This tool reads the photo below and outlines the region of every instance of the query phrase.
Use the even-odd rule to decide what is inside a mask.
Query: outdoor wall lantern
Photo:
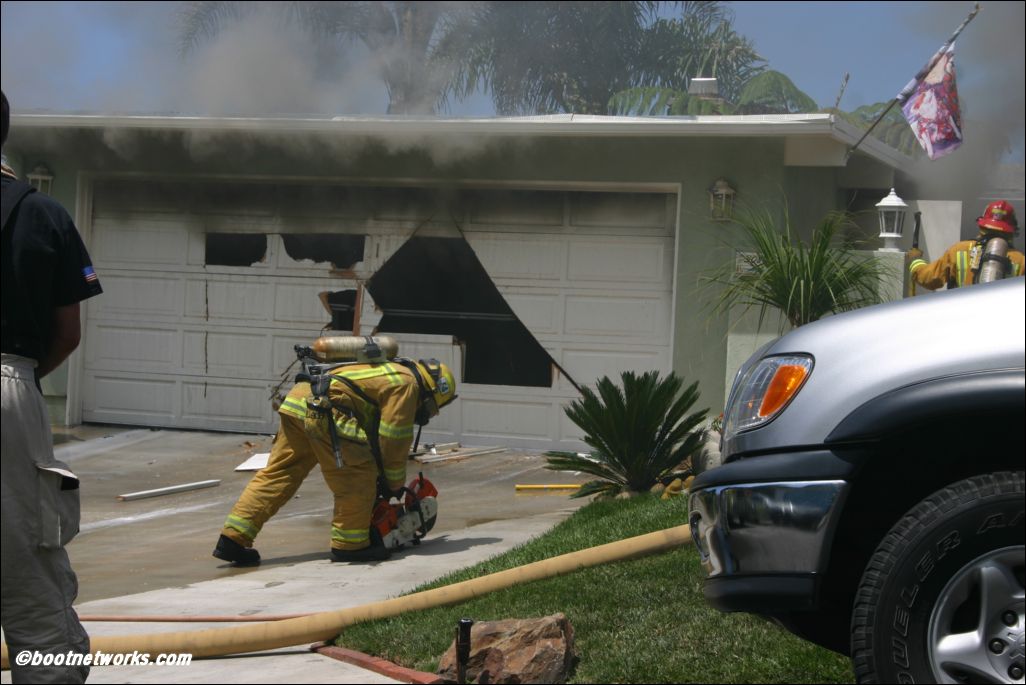
[[[41,163],[36,166],[32,171],[26,175],[27,182],[38,191],[47,194],[51,194],[54,175],[46,165]]]
[[[733,216],[734,204],[737,192],[729,183],[725,178],[718,178],[708,190],[710,198],[710,211],[712,219],[718,221],[729,221]]]
[[[896,193],[892,187],[889,194],[876,205],[879,217],[880,235],[884,242],[883,251],[900,251],[898,241],[902,236],[905,217],[908,206]]]

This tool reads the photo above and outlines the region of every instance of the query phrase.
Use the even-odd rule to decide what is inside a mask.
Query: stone
[[[471,629],[471,649],[467,667],[467,682],[523,684],[534,683],[565,683],[577,659],[574,649],[573,629],[565,615],[560,613],[541,618],[475,622]],[[456,644],[455,639],[440,661],[438,674],[446,682],[456,683]]]

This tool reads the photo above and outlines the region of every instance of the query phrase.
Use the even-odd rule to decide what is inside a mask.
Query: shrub
[[[548,457],[548,470],[580,471],[597,477],[582,486],[572,497],[600,494],[611,496],[625,491],[644,492],[660,481],[689,475],[680,465],[703,451],[705,432],[701,427],[708,409],[688,414],[698,399],[697,382],[682,390],[683,380],[672,373],[661,379],[658,372],[652,370],[637,377],[632,371],[621,374],[622,388],[605,376],[596,383],[597,393],[586,387],[582,389],[582,399],[573,401],[565,410],[566,414],[584,433],[584,440],[592,449],[590,455],[559,454]]]

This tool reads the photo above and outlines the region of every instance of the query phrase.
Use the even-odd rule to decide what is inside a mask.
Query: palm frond
[[[731,263],[715,271],[708,279],[708,285],[722,288],[712,307],[715,313],[724,314],[737,307],[744,311],[758,307],[760,328],[768,309],[780,310],[793,328],[829,315],[879,303],[882,280],[886,274],[879,262],[858,254],[849,246],[838,244],[838,233],[852,221],[847,214],[836,212],[828,213],[813,231],[808,244],[795,238],[785,209],[782,231],[769,211],[741,211],[735,221],[741,227],[744,238],[741,270]]]

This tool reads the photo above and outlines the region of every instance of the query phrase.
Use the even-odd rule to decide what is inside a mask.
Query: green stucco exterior
[[[270,179],[346,183],[426,185],[438,188],[491,184],[516,188],[639,189],[649,187],[679,193],[675,283],[674,370],[688,381],[699,380],[703,403],[714,417],[723,407],[728,328],[727,318],[709,314],[710,292],[701,286],[702,275],[733,257],[731,224],[710,220],[708,188],[719,176],[727,179],[737,191],[738,202],[751,207],[771,207],[781,213],[785,197],[797,232],[805,236],[828,209],[843,209],[843,194],[835,167],[786,167],[784,137],[670,137],[453,136],[374,138],[318,133],[239,132],[22,128],[13,127],[6,154],[19,173],[44,161],[55,174],[53,194],[73,215],[89,204],[77,197],[80,178],[110,174],[192,179],[220,177],[237,181]],[[57,408],[68,378],[63,370],[46,379],[46,393]]]

